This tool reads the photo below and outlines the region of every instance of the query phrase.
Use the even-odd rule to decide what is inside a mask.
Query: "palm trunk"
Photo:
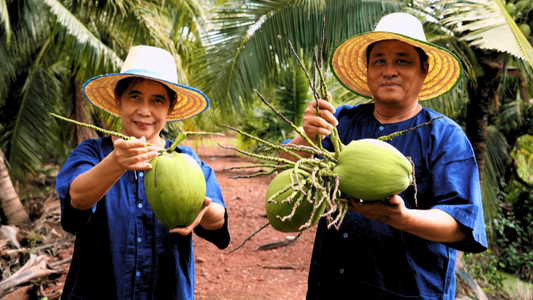
[[[4,154],[0,149],[0,202],[2,213],[2,217],[6,219],[1,221],[4,223],[11,224],[27,223],[31,222],[30,218],[27,212],[25,211],[23,206],[17,193],[16,192],[10,177],[8,173],[7,166],[5,162]]]
[[[77,80],[72,83],[73,87],[74,103],[75,103],[73,117],[76,121],[89,124],[93,123],[87,121],[87,113],[85,108],[86,100],[82,93],[81,88],[81,83]],[[76,126],[74,130],[74,134],[73,145],[75,147],[82,142],[87,139],[92,138],[98,138],[97,133],[92,129],[80,126]]]
[[[468,92],[470,101],[467,108],[466,132],[467,136],[471,143],[473,148],[478,166],[480,181],[481,185],[483,177],[486,149],[489,104],[495,101],[497,102],[499,82],[502,69],[500,64],[484,61],[480,61],[485,71],[485,75],[476,79],[478,83],[469,85]]]

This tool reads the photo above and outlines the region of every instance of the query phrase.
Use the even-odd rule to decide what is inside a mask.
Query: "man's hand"
[[[349,196],[349,210],[358,212],[366,218],[393,226],[393,224],[402,222],[402,220],[406,215],[407,209],[402,198],[396,194],[380,201],[366,201],[362,202]]]
[[[338,125],[338,121],[334,116],[335,111],[335,107],[329,102],[325,100],[320,99],[318,102],[320,110],[320,116],[317,116],[316,107],[316,101],[310,101],[304,113],[303,120],[303,128],[306,134],[312,141],[316,141],[316,135],[320,135],[322,139],[326,136],[330,134],[333,127]],[[331,97],[330,95],[327,96]]]

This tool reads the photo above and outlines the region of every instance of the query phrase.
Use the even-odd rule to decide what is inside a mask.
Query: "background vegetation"
[[[165,128],[165,135],[171,137],[182,130],[224,131],[223,124],[232,125],[274,143],[293,137],[292,129],[261,103],[252,90],[257,89],[278,109],[299,126],[305,106],[312,98],[307,79],[290,51],[289,40],[308,70],[320,44],[322,20],[326,19],[324,50],[320,55],[329,90],[336,105],[369,102],[348,91],[332,78],[328,63],[333,47],[346,38],[372,29],[383,15],[397,11],[411,12],[423,21],[428,40],[451,50],[461,61],[465,74],[463,81],[452,93],[421,103],[454,119],[463,127],[473,146],[479,164],[487,231],[491,242],[491,252],[468,257],[472,273],[477,264],[488,270],[504,271],[526,280],[533,281],[533,195],[533,102],[533,54],[531,30],[533,23],[533,0],[430,0],[383,1],[341,0],[229,0],[225,1],[195,0],[147,1],[125,0],[0,0],[0,155],[5,155],[0,164],[9,174],[0,184],[11,187],[0,191],[1,223],[8,224],[31,221],[15,188],[22,192],[28,176],[52,171],[42,166],[51,160],[60,166],[72,148],[84,139],[99,136],[94,131],[60,125],[47,114],[52,112],[106,128],[120,130],[120,121],[89,105],[80,92],[82,83],[92,77],[107,73],[118,72],[130,46],[143,44],[162,47],[170,51],[176,59],[180,82],[198,88],[206,93],[211,101],[211,108],[200,116]],[[496,287],[499,277],[480,273],[478,279]],[[248,149],[261,146],[239,136],[240,147]]]

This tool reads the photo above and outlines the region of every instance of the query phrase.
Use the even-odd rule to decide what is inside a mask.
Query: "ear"
[[[427,76],[429,68],[429,63],[427,60],[425,63],[424,61],[422,73],[426,76]]]
[[[176,107],[177,101],[177,97],[178,99],[177,93],[176,96],[174,98],[170,103],[170,105],[169,110],[167,115],[170,115],[174,109],[175,105]]]

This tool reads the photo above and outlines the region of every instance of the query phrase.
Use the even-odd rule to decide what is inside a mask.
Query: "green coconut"
[[[182,227],[190,225],[197,217],[203,205],[206,195],[206,184],[204,176],[200,166],[192,157],[186,154],[174,152],[163,152],[163,154],[151,160],[152,169],[145,172],[145,176],[144,185],[147,199],[154,213],[162,225],[169,229],[177,227]]]
[[[350,142],[344,149],[339,156],[338,165],[333,169],[333,173],[339,175],[341,179],[339,187],[341,191],[354,198],[370,201],[380,200],[399,193],[405,190],[413,182],[412,169],[412,164],[405,156],[394,147],[386,142],[374,139],[363,139]]]
[[[317,206],[322,194],[319,190],[313,189],[314,193],[310,200],[307,200],[308,197],[299,192],[295,195],[290,203],[282,202],[290,196],[294,191],[291,189],[279,195],[273,199],[276,203],[267,201],[275,194],[291,184],[290,173],[291,170],[285,170],[277,175],[272,181],[267,189],[266,198],[266,207],[267,217],[272,227],[276,230],[282,232],[297,232],[310,227],[317,223],[326,208],[327,201],[324,200],[321,205],[317,207],[310,224],[304,228],[302,228],[310,219],[315,206]],[[281,218],[291,215],[293,208],[299,202],[293,217],[282,221]],[[311,188],[307,192],[312,193]],[[301,175],[298,179],[302,180]],[[310,201],[314,203],[311,205]]]

